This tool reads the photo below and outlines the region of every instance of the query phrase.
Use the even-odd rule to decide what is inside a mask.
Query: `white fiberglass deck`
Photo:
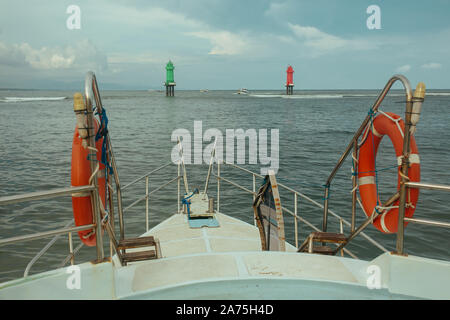
[[[384,254],[370,262],[340,257],[295,252],[295,248],[289,245],[286,252],[262,252],[257,227],[220,213],[215,213],[221,227],[190,229],[185,214],[175,214],[145,234],[154,236],[160,239],[163,259],[132,263],[122,268],[115,257],[110,261],[98,264],[86,263],[80,264],[81,288],[68,290],[66,283],[71,274],[66,273],[67,267],[0,284],[0,299],[208,299],[396,299],[427,298],[450,299],[450,263],[416,257],[403,257],[390,254]],[[372,264],[380,269],[380,289],[367,288],[368,268]]]

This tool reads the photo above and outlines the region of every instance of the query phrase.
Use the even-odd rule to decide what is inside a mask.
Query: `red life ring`
[[[71,176],[71,186],[83,186],[89,184],[89,179],[92,175],[90,163],[88,159],[89,149],[82,146],[82,140],[79,136],[78,129],[76,126],[73,140],[72,149]],[[94,220],[91,201],[91,197],[90,193],[72,194],[72,203],[75,225],[79,226],[88,224],[92,224]],[[98,188],[100,197],[105,207],[106,190],[105,165],[101,163],[101,157],[103,137],[96,142],[97,154],[97,160],[99,164],[99,170],[97,174],[98,180]],[[94,229],[89,230],[79,231],[78,234],[82,242],[88,246],[96,246],[96,239]],[[99,126],[97,119],[94,123],[94,132],[97,132]]]
[[[400,175],[403,144],[403,137],[404,123],[400,116],[392,113],[384,113],[378,115],[373,121],[373,125],[369,125],[364,134],[364,140],[359,150],[358,171],[358,185],[363,208],[367,217],[371,216],[374,212],[376,207],[380,202],[377,196],[377,191],[375,177],[375,159],[379,145],[383,136],[387,134],[393,144],[398,162],[398,185],[397,190],[400,190],[401,175]],[[397,207],[383,210],[379,209],[383,213],[373,220],[373,224],[377,229],[384,233],[396,233],[398,226],[398,205],[399,199],[390,207]],[[410,142],[410,150],[408,176],[410,182],[420,182],[420,160],[414,136],[411,135]],[[412,217],[414,213],[419,194],[419,189],[413,188],[408,188],[406,200],[405,217]]]

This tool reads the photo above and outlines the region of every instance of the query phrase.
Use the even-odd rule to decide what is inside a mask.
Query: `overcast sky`
[[[253,89],[283,89],[288,64],[293,65],[295,89],[378,89],[395,73],[405,74],[414,85],[419,81],[424,81],[428,88],[450,88],[450,0],[397,0],[393,1],[367,0],[239,0],[175,0],[155,1],[143,0],[49,1],[0,0],[0,88],[79,89],[88,70],[95,71],[101,86],[106,89],[138,89],[161,88],[165,77],[165,65],[170,58],[174,63],[177,89],[236,89],[242,87]],[[378,5],[381,11],[381,29],[368,29],[366,21],[373,15],[365,12],[370,5]],[[77,5],[81,10],[80,29],[69,29],[66,24],[71,15],[65,12],[70,5]]]

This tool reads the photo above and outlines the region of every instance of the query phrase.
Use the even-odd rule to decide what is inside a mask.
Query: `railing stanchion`
[[[294,215],[295,225],[295,245],[298,250],[298,227],[297,210],[297,206],[298,198],[297,193],[294,193],[294,209],[295,217]]]
[[[217,212],[220,212],[220,161],[218,161],[217,164]]]
[[[177,175],[178,179],[177,184],[177,213],[180,213],[180,163],[178,163],[177,168]]]
[[[354,140],[353,155],[352,153],[353,160],[354,166],[353,164],[352,181],[352,207],[351,228],[351,232],[354,232],[355,228],[356,220],[356,211],[357,191],[357,187],[358,165],[357,157],[358,149],[358,144],[357,139]]]
[[[69,241],[69,251],[71,256],[70,261],[71,261],[71,265],[74,265],[75,263],[74,258],[73,247],[72,234],[70,231],[68,235]]]
[[[253,186],[252,184],[253,198],[253,202],[255,201],[256,197],[256,183],[255,174],[252,173],[252,178]],[[254,217],[254,226],[257,226],[256,217]]]
[[[123,240],[125,236],[124,229],[123,209],[122,202],[122,187],[120,183],[119,175],[112,147],[110,140],[109,135],[107,137],[108,141],[108,145],[110,149],[111,157],[111,166],[113,170],[113,173],[116,187],[117,199],[118,214],[119,220],[119,226],[120,240]],[[114,222],[113,224],[113,229],[114,227]]]
[[[322,231],[325,232],[326,232],[327,228],[328,208],[329,188],[329,185],[327,185],[325,186],[324,199],[324,207],[323,220]]]
[[[87,125],[89,136],[87,141],[90,148],[89,151],[89,157],[92,176],[90,184],[95,185],[95,190],[91,192],[91,199],[93,212],[93,216],[94,224],[96,225],[95,230],[96,245],[97,257],[97,261],[99,262],[103,261],[104,257],[103,243],[102,232],[102,221],[100,209],[100,200],[98,188],[97,172],[99,163],[96,161],[97,157],[97,153],[96,149],[95,138],[96,132],[94,132],[94,121],[93,106],[88,86],[85,87],[86,105],[87,121]],[[96,76],[93,76],[94,81]],[[89,75],[88,73],[87,80],[88,80]]]
[[[344,233],[343,228],[343,220],[341,219],[339,220],[340,224],[340,233],[342,234]],[[340,251],[342,258],[344,255],[343,247]]]
[[[404,134],[403,147],[402,159],[401,172],[402,173],[399,193],[400,193],[399,201],[398,218],[397,243],[396,241],[396,254],[403,255],[404,243],[404,223],[405,209],[407,190],[407,186],[404,184],[409,181],[407,181],[409,163],[410,143],[411,114],[412,112],[412,97],[407,96],[405,118]]]
[[[256,181],[255,174],[252,173],[253,185],[253,190],[252,188],[253,194],[253,200],[257,199],[256,198]]]
[[[146,231],[150,230],[149,229],[149,177],[147,176],[145,180],[146,182],[145,192],[146,192],[146,226]]]

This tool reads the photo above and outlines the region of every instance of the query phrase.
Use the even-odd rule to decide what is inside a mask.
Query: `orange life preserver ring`
[[[359,150],[358,171],[358,185],[363,208],[367,217],[371,216],[374,212],[376,207],[379,203],[375,178],[375,159],[379,145],[383,136],[387,134],[393,144],[398,164],[398,190],[400,189],[401,175],[400,175],[403,146],[403,137],[404,123],[400,116],[393,113],[380,114],[374,118],[372,125],[369,124],[363,136],[364,140]],[[398,228],[398,207],[399,199],[391,207],[398,206],[385,211],[373,220],[373,224],[379,231],[386,233],[396,233]],[[409,182],[420,182],[420,160],[414,136],[410,136],[410,150],[408,174]],[[406,200],[405,217],[412,217],[414,213],[419,194],[419,189],[415,188],[408,188]]]
[[[72,147],[71,178],[71,186],[83,186],[89,184],[89,179],[92,175],[90,161],[88,158],[89,149],[82,146],[82,140],[79,136],[78,129],[76,126],[75,130]],[[91,201],[91,197],[90,193],[72,194],[72,203],[75,225],[79,226],[88,224],[92,224],[94,220]],[[96,142],[97,154],[97,160],[99,163],[99,171],[97,172],[99,196],[105,207],[106,190],[105,165],[101,163],[101,157],[103,137]],[[82,242],[88,246],[96,246],[96,237],[93,229],[89,230],[79,231],[78,234]],[[94,132],[97,132],[99,126],[97,119],[94,122]]]

